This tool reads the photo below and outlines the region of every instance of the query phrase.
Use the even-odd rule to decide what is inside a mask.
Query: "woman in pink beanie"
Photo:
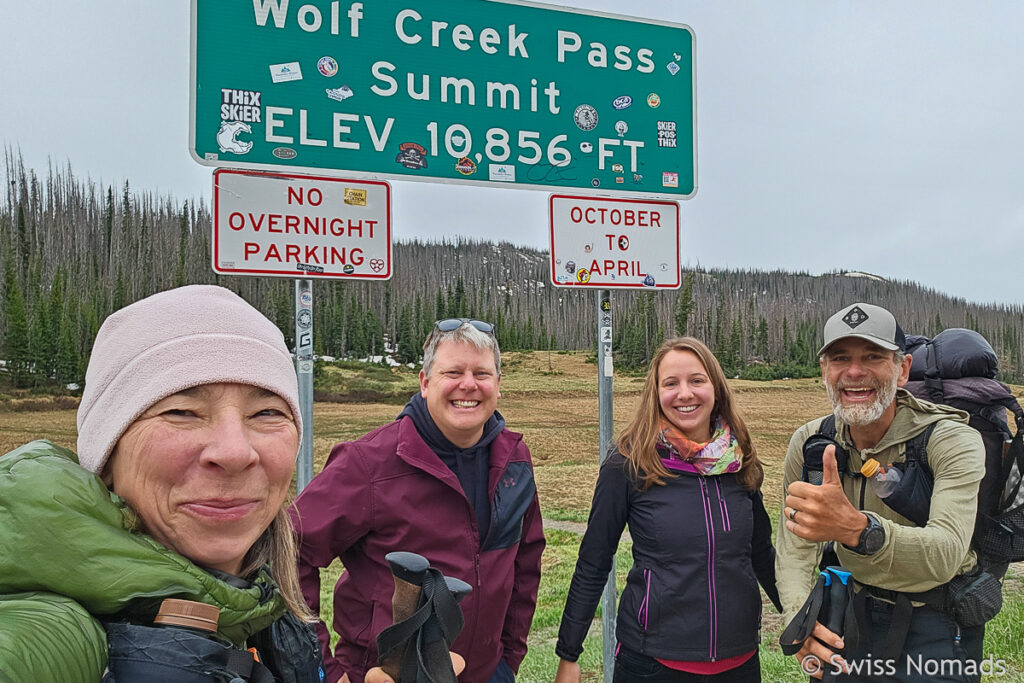
[[[302,429],[293,362],[280,330],[236,294],[215,286],[188,286],[152,295],[110,315],[97,333],[78,416],[78,456],[47,441],[35,441],[0,458],[0,673],[0,679],[21,681],[252,680],[320,681],[319,647],[296,578],[295,546],[286,508]],[[215,606],[212,617],[201,604],[185,621],[192,629],[155,627],[154,619],[167,597]]]

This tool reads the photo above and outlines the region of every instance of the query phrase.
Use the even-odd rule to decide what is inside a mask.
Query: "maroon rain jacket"
[[[374,430],[357,441],[337,444],[322,471],[298,497],[290,513],[300,539],[299,575],[304,597],[315,613],[320,611],[320,569],[339,557],[346,570],[335,586],[333,627],[340,637],[334,652],[330,654],[328,630],[321,621],[317,626],[329,682],[348,672],[351,683],[362,683],[365,672],[377,664],[376,635],[392,623],[393,579],[384,555],[399,550],[420,554],[445,575],[460,578],[474,589],[461,603],[466,626],[451,648],[467,660],[459,683],[486,683],[502,658],[516,672],[525,654],[527,637],[536,603],[544,538],[530,454],[520,434],[504,429],[491,444],[488,484],[491,504],[491,525],[486,534],[479,534],[474,512],[455,475],[425,443],[408,416]]]

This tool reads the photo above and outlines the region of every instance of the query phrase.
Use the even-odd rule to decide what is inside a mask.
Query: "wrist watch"
[[[880,522],[872,516],[864,514],[868,521],[868,525],[861,533],[858,544],[852,547],[844,544],[844,547],[860,555],[872,555],[880,550],[884,543],[886,537],[884,528]]]

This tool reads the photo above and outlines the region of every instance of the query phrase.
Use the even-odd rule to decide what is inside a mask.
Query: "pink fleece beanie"
[[[301,439],[302,428],[295,368],[282,334],[273,323],[235,293],[217,286],[193,285],[162,292],[136,302],[110,315],[98,331],[87,368],[83,395],[77,415],[79,463],[89,471],[100,474],[114,446],[130,425],[153,404],[181,390],[209,383],[240,383],[268,389],[288,402]]]

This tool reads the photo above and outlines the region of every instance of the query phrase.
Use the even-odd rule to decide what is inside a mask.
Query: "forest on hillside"
[[[49,167],[43,174],[25,167],[17,151],[5,149],[3,163],[4,191],[0,199],[0,334],[0,353],[9,383],[16,387],[59,387],[81,382],[94,336],[107,315],[128,303],[168,288],[195,283],[214,283],[233,289],[276,322],[292,344],[294,284],[292,279],[216,275],[210,266],[211,214],[204,202],[179,201],[129,186],[103,186],[76,176],[70,167]],[[844,304],[862,300],[889,307],[907,332],[931,336],[947,327],[968,327],[983,333],[999,355],[1002,380],[1024,383],[1024,307],[979,305],[910,283],[845,272],[824,274],[702,269],[685,272],[680,291],[612,292],[616,369],[642,368],[653,349],[667,336],[689,333],[708,342],[730,375],[763,378],[814,374],[824,319]],[[401,362],[416,361],[422,341],[437,318],[471,316],[494,322],[502,350],[595,349],[596,293],[552,287],[548,252],[533,248],[454,237],[441,243],[407,242],[394,244],[394,277],[386,282],[314,282],[315,353],[338,358],[365,358],[389,351]]]

